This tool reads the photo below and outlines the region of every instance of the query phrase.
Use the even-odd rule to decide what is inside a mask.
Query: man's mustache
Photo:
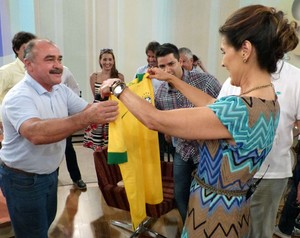
[[[54,69],[50,70],[50,74],[60,74],[64,71],[62,69],[56,68],[58,69]]]

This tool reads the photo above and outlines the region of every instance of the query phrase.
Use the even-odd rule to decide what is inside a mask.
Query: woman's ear
[[[241,49],[242,57],[243,62],[246,63],[248,60],[252,52],[252,45],[250,41],[246,40],[245,40],[242,45]]]

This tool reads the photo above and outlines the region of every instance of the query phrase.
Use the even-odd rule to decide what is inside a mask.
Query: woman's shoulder
[[[241,99],[241,97],[234,95],[227,95],[229,96],[224,96],[219,98],[214,102],[218,103],[225,102],[240,101]]]
[[[118,73],[118,78],[122,80],[123,82],[124,80],[124,75],[122,73]]]
[[[96,80],[98,78],[101,73],[102,72],[92,72],[94,73],[90,74],[90,79],[93,80],[91,79]]]

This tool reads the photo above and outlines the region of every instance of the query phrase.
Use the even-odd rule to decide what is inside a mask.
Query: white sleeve
[[[64,67],[62,78],[62,83],[63,83],[68,87],[74,91],[78,96],[80,95],[80,91],[79,86],[74,77],[71,71],[65,66]]]

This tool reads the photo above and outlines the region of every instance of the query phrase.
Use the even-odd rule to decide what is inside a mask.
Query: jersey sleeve
[[[110,100],[114,100],[118,101],[119,104],[119,108],[120,112],[118,117],[114,122],[110,122],[109,125],[109,130],[108,151],[108,164],[119,164],[124,163],[128,161],[127,156],[127,149],[124,136],[123,130],[125,125],[124,124],[122,118],[125,113],[124,112],[126,108],[125,107],[117,98],[112,95],[111,94],[110,99]]]

